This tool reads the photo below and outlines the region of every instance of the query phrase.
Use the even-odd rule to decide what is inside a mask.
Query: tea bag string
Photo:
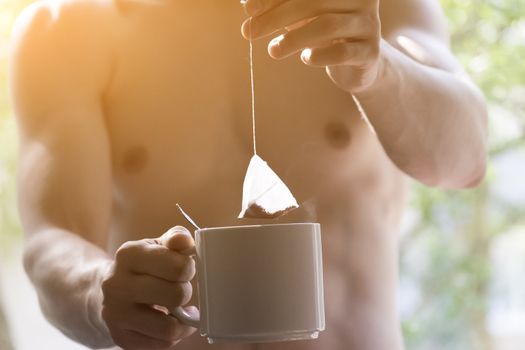
[[[251,101],[252,123],[252,129],[253,145],[253,149],[254,155],[257,155],[256,142],[256,130],[255,107],[255,92],[254,79],[253,56],[253,45],[251,37],[249,43],[249,51],[250,69],[250,73],[251,95]],[[249,28],[251,33],[251,22],[250,20]]]

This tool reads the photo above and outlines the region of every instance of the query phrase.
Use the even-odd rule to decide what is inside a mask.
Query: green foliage
[[[403,327],[408,349],[484,350],[493,348],[486,326],[489,303],[490,283],[492,275],[489,254],[493,241],[513,228],[525,225],[525,198],[519,203],[509,203],[496,196],[494,184],[500,175],[490,164],[488,174],[484,183],[477,190],[461,191],[445,191],[430,189],[414,183],[412,209],[416,215],[415,224],[402,239],[401,270],[403,281],[416,286],[417,292],[410,310],[404,317]],[[450,23],[451,45],[455,53],[478,86],[482,89],[487,99],[490,113],[490,145],[491,163],[499,157],[525,145],[525,66],[522,62],[525,55],[525,0],[441,0]]]
[[[483,350],[491,348],[486,328],[487,299],[491,274],[488,254],[492,241],[518,225],[525,225],[525,204],[506,203],[494,195],[493,184],[499,174],[490,166],[488,178],[479,189],[468,191],[441,191],[414,184],[412,210],[415,216],[415,224],[403,238],[401,261],[402,280],[413,284],[417,292],[413,298],[411,311],[404,315],[403,329],[409,349]],[[452,48],[476,83],[481,87],[487,98],[491,116],[491,132],[490,151],[493,159],[512,150],[525,145],[525,37],[525,0],[441,0],[450,22]],[[11,241],[20,238],[20,228],[16,213],[15,196],[15,180],[16,130],[8,103],[7,88],[0,90],[0,248],[0,255],[6,253]],[[29,1],[6,0],[0,3],[0,84],[5,87],[8,35],[15,17]]]
[[[450,28],[452,33],[452,48],[457,56],[483,91],[491,104],[500,106],[512,114],[523,128],[525,121],[525,100],[524,96],[525,66],[522,61],[525,56],[525,0],[443,0],[442,2],[450,22]]]
[[[2,145],[0,149],[0,256],[7,256],[13,240],[19,240],[21,236],[21,231],[19,223],[16,205],[15,176],[15,165],[16,145],[17,145],[15,124],[13,119],[2,117],[0,120],[0,139]]]
[[[15,19],[18,13],[30,2],[26,0],[20,1],[9,0],[0,2],[0,87],[0,130],[0,256],[8,254],[12,241],[20,238],[21,232],[16,209],[15,178],[15,164],[17,141],[15,124],[11,114],[8,95],[7,84],[7,73],[8,45],[10,32]]]

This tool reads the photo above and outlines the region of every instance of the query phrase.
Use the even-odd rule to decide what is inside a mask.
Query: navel
[[[324,130],[324,134],[325,138],[330,145],[335,148],[340,149],[344,149],[350,144],[351,140],[351,133],[348,126],[344,123],[340,121],[333,121],[335,122],[330,122],[325,125]]]
[[[139,172],[145,168],[148,162],[148,152],[145,147],[141,146],[134,146],[127,150],[124,155],[122,159],[122,167],[124,171],[130,174],[134,174]]]

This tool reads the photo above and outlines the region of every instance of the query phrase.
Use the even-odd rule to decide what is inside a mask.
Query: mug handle
[[[193,316],[188,313],[181,305],[171,310],[171,315],[184,324],[196,328],[200,328],[200,316]],[[181,254],[193,257],[197,254],[195,246],[191,248],[180,252]]]

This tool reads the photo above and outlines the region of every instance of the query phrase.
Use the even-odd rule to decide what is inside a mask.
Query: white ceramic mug
[[[322,266],[322,255],[320,225],[316,223],[280,224],[206,228],[195,231],[195,243],[200,313],[200,319],[187,314],[181,306],[173,310],[172,314],[183,323],[198,328],[201,335],[207,337],[209,343],[224,342],[245,342],[252,343],[308,339],[315,339],[325,326]]]

